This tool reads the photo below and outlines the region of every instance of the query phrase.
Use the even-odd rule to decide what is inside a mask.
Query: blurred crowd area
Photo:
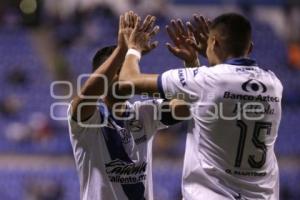
[[[157,16],[161,30],[157,37],[161,45],[141,60],[142,71],[148,73],[159,73],[174,68],[182,67],[183,63],[169,53],[164,44],[169,41],[164,26],[173,18],[182,18],[189,21],[193,13],[200,13],[210,18],[222,13],[233,11],[242,13],[250,19],[253,26],[254,51],[251,56],[256,59],[259,65],[276,73],[284,84],[283,114],[276,147],[280,168],[281,200],[296,200],[300,198],[300,137],[300,2],[296,0],[196,0],[50,0],[1,0],[0,5],[0,199],[11,200],[74,200],[79,199],[79,185],[70,145],[66,120],[66,112],[70,97],[76,93],[76,80],[79,75],[91,72],[91,60],[95,51],[104,46],[116,44],[119,14],[131,9],[143,16],[150,13]],[[186,123],[184,122],[156,134],[154,146],[154,192],[157,200],[172,200],[181,199],[180,188],[182,161],[184,152]],[[57,84],[50,86],[54,81],[64,81]],[[72,91],[66,81],[75,87]],[[202,64],[208,63],[202,58]]]

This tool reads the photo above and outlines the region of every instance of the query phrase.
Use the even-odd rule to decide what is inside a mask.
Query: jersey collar
[[[99,101],[101,102],[101,106],[100,104],[99,109],[102,120],[101,120],[103,124],[104,119],[105,120],[109,120],[108,119],[115,121],[118,126],[123,127],[124,127],[124,121],[122,120],[115,119],[113,115],[103,101]],[[125,104],[125,110],[123,114],[123,117],[128,117],[130,113],[128,104],[126,102]]]
[[[233,59],[229,59],[223,63],[226,64],[233,65],[244,66],[257,66],[257,64],[255,60],[248,58],[231,58]]]

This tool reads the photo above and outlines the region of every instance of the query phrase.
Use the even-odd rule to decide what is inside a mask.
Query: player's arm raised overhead
[[[159,30],[159,27],[154,25],[156,18],[153,16],[148,15],[145,19],[141,25],[141,19],[135,14],[135,27],[132,32],[129,38],[127,38],[128,42],[128,47],[129,51],[128,52],[119,76],[120,83],[120,87],[123,92],[126,93],[131,89],[131,85],[126,83],[130,82],[134,84],[135,88],[135,93],[140,94],[146,91],[152,94],[157,92],[156,83],[155,85],[158,75],[156,74],[141,74],[139,66],[139,61],[142,53],[148,52],[155,48],[158,44],[157,41],[152,43],[150,42],[151,38],[157,34]]]
[[[84,121],[88,119],[88,118],[92,116],[96,109],[96,103],[101,96],[102,96],[109,84],[111,84],[112,80],[114,76],[121,67],[125,57],[127,51],[127,47],[124,35],[129,27],[126,23],[124,15],[121,14],[119,24],[118,43],[117,47],[112,54],[86,81],[81,89],[79,94],[73,98],[71,110],[71,114],[72,118],[78,121]],[[83,103],[87,103],[90,105],[85,105],[81,107],[80,105],[83,105]],[[106,80],[107,84],[104,84]]]
[[[128,46],[129,50],[125,59],[120,75],[120,81],[132,82],[135,87],[135,94],[149,93],[147,94],[151,95],[157,93],[161,93],[162,97],[173,98],[179,98],[184,100],[191,101],[190,96],[198,96],[193,90],[191,85],[195,84],[195,74],[197,76],[198,68],[194,69],[190,68],[184,68],[176,70],[171,70],[166,72],[161,75],[155,74],[144,74],[140,73],[139,62],[141,54],[146,48],[155,44],[151,43],[150,41],[157,32],[159,28],[154,27],[154,19],[148,16],[142,25],[138,19],[135,26],[135,27],[128,41]],[[121,88],[125,90],[128,88],[122,84]],[[174,48],[179,48],[177,47],[171,47]]]
[[[120,77],[124,77],[126,82],[121,81],[119,86],[124,93],[128,93],[131,88],[130,85],[126,84],[127,81],[131,82],[135,84],[143,84],[145,80],[150,81],[156,81],[158,76],[154,74],[141,74],[140,69],[138,64],[134,64],[129,69],[129,67],[123,70],[123,66],[120,72]],[[189,111],[189,106],[185,102],[180,100],[175,99],[171,101],[164,101],[162,109],[167,110],[169,107],[176,116],[185,117],[189,116],[190,112]],[[155,35],[159,31],[159,27],[157,26],[154,27],[155,17],[148,15],[145,19],[143,23],[145,27],[140,29],[149,32],[150,37]],[[151,42],[146,42],[146,45],[143,46],[143,48],[139,47],[138,48],[142,49],[141,51],[143,55],[153,50],[158,44],[158,42],[149,43]],[[134,13],[130,13],[129,18],[129,23],[134,23],[130,25],[134,27],[138,23],[138,16]],[[163,113],[171,118],[171,113]],[[127,41],[134,38],[126,38]],[[142,88],[144,88],[148,85],[143,85]],[[125,78],[130,78],[129,81]],[[135,91],[137,94],[139,92]],[[155,90],[152,91],[155,93]]]

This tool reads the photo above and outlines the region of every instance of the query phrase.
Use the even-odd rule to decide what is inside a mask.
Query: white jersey
[[[136,102],[132,105],[127,102],[127,107],[126,116],[132,120],[120,121],[113,118],[104,105],[98,107],[96,112],[82,126],[70,118],[70,107],[68,112],[69,118],[69,126],[70,138],[80,181],[81,199],[86,200],[122,200],[130,199],[138,200],[153,200],[152,173],[152,147],[153,135],[158,129],[166,127],[155,117],[160,102],[156,100],[141,102]],[[103,127],[99,127],[100,123],[108,123]]]
[[[192,200],[207,199],[212,200],[235,199],[266,199],[275,200],[279,199],[279,175],[277,162],[274,150],[274,146],[281,117],[282,84],[271,71],[266,71],[256,66],[253,60],[240,58],[230,60],[226,63],[210,67],[204,67],[172,70],[163,73],[158,79],[158,85],[161,95],[182,98],[191,104],[191,111],[193,120],[190,120],[187,138],[183,172],[182,191],[184,200]]]

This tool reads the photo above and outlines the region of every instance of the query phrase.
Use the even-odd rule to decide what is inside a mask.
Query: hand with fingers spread
[[[141,25],[141,20],[139,16],[136,21],[135,26],[129,38],[128,43],[128,48],[131,48],[139,51],[143,53],[147,53],[149,52],[158,46],[158,42],[156,41],[151,43],[151,39],[158,33],[159,29],[158,25],[154,27],[155,22],[156,18],[153,16],[148,15],[145,19],[143,23]]]
[[[198,63],[198,54],[197,52],[189,42],[194,40],[193,33],[189,30],[184,27],[183,23],[179,18],[177,21],[173,20],[171,20],[171,24],[170,26],[166,26],[166,29],[170,38],[174,44],[174,46],[173,46],[169,43],[166,44],[170,52],[174,54],[177,57],[185,61],[186,65],[190,65],[192,63],[197,63],[192,65],[197,65]]]
[[[194,24],[190,23],[192,22],[187,22],[187,26],[190,32],[192,32],[194,36],[195,40],[188,40],[188,41],[199,53],[200,54],[205,57],[207,57],[206,55],[207,43],[209,32],[209,26],[211,22],[207,19],[206,19],[202,16],[198,15],[194,15]]]
[[[130,12],[127,12],[123,15],[120,16],[119,32],[118,41],[118,46],[128,49],[128,41],[131,34],[134,28],[138,17],[133,11],[128,11]]]

